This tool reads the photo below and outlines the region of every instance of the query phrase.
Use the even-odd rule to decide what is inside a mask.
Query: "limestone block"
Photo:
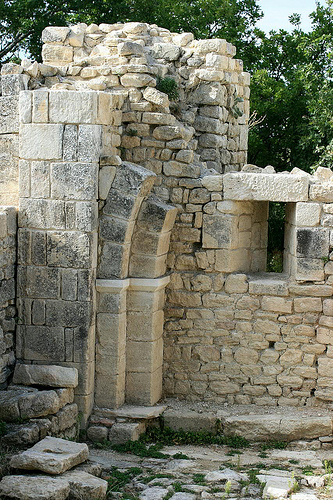
[[[217,39],[201,40],[196,40],[191,44],[195,49],[196,53],[200,55],[206,54],[208,53],[227,54],[227,44],[226,40],[215,38]]]
[[[202,185],[209,191],[215,191],[219,192],[222,191],[223,185],[223,180],[222,176],[216,175],[209,175],[202,178]]]
[[[61,159],[62,155],[62,146],[63,126],[59,124],[21,124],[20,129],[20,154],[21,158],[39,160]]]
[[[109,279],[113,277],[122,278],[126,277],[128,273],[128,267],[130,251],[130,245],[121,245],[111,242],[105,241],[102,248],[100,260],[97,273],[98,278],[104,278]]]
[[[84,471],[75,470],[67,472],[61,477],[65,480],[69,482],[71,494],[74,498],[78,498],[81,500],[101,500],[106,498],[106,493],[108,485],[107,481],[94,476]]]
[[[263,279],[250,277],[249,280],[249,293],[256,295],[267,295],[288,296],[288,285],[285,280],[280,280],[265,278]]]
[[[19,401],[20,415],[22,419],[34,418],[56,413],[59,409],[59,399],[55,391],[40,391],[36,392],[31,392],[26,394],[21,397]]]
[[[9,74],[7,75],[2,75],[1,80],[2,96],[7,96],[11,95],[18,94],[22,91],[28,89],[28,84],[30,79],[28,75],[24,74]]]
[[[130,41],[126,41],[119,43],[117,47],[118,53],[121,56],[127,56],[134,55],[138,56],[143,55],[144,51],[143,52],[143,48],[140,44]]]
[[[19,95],[19,119],[21,123],[30,123],[32,119],[32,92],[30,91],[21,91]]]
[[[113,188],[126,195],[132,195],[146,196],[150,191],[154,183],[156,177],[154,173],[144,168],[129,162],[123,162],[121,166],[117,170],[116,176],[112,188]]]
[[[59,288],[60,284],[59,275],[59,270],[40,266],[37,267],[33,266],[29,266],[26,270],[26,278],[25,289],[21,291],[28,296],[35,298],[58,298],[59,294]],[[23,285],[23,274],[20,275],[20,281]]]
[[[98,169],[98,165],[91,165],[83,163],[51,163],[51,197],[57,199],[74,200],[96,200],[97,196],[97,189]]]
[[[221,55],[217,55],[217,54],[213,52],[211,53],[207,53],[206,56],[206,66],[218,69],[219,70],[227,70],[229,65],[229,58],[226,56]]]
[[[154,372],[163,365],[163,338],[162,337],[152,342],[145,342],[130,340],[127,341],[126,346],[126,356],[127,372],[140,372],[138,373]]]
[[[317,182],[310,184],[309,197],[309,199],[318,202],[322,202],[329,203],[333,202],[332,183],[332,182],[323,181],[321,182]]]
[[[43,63],[46,64],[50,63],[56,66],[62,66],[67,64],[73,62],[73,47],[61,45],[45,44],[42,49],[42,53]]]
[[[67,40],[69,44],[73,47],[82,47],[84,42],[84,33],[77,30],[71,29],[67,37]]]
[[[264,310],[277,312],[282,313],[289,313],[289,315],[292,311],[292,300],[286,299],[282,297],[263,297],[262,302],[262,309]]]
[[[49,198],[50,194],[50,188],[49,167],[49,163],[44,161],[38,161],[40,162],[33,161],[31,164],[31,179],[29,179],[31,186],[31,198]],[[22,172],[22,166],[25,164],[21,162],[20,168]]]
[[[97,122],[97,108],[98,94],[95,92],[87,91],[83,92],[71,91],[58,91],[50,91],[49,96],[49,117],[51,123],[68,123],[93,124]]]
[[[203,214],[203,233],[202,248],[236,248],[238,245],[238,219],[231,215],[225,214],[227,215],[217,214],[215,215]]]
[[[167,176],[181,177],[198,178],[200,175],[200,169],[199,165],[192,164],[188,164],[176,161],[167,161],[169,162],[164,162],[163,169],[164,174]]]
[[[316,258],[298,258],[296,262],[296,267],[295,276],[296,280],[303,281],[322,281],[324,278],[324,261],[320,258],[314,259]]]
[[[43,90],[33,91],[33,97],[32,118],[33,123],[48,123],[48,98],[49,92]]]
[[[51,474],[60,474],[73,467],[87,460],[89,452],[86,444],[71,442],[65,440],[52,437],[47,437],[28,450],[12,457],[11,462],[11,467],[28,470],[39,470]]]
[[[68,35],[70,31],[70,29],[66,27],[62,27],[50,26],[44,29],[42,33],[42,41],[45,43],[63,43]]]
[[[173,35],[172,40],[174,44],[180,46],[180,47],[184,47],[194,40],[194,36],[192,33],[186,32],[184,33]]]
[[[290,202],[307,201],[308,197],[308,179],[303,176],[291,176],[288,174],[270,174],[240,173],[228,173],[223,177],[224,187],[224,198],[238,200],[262,200]]]
[[[243,249],[236,249],[232,250],[228,249],[217,249],[216,252],[215,270],[221,272],[230,272],[245,271],[249,271],[249,267],[250,261],[248,253]]]
[[[147,34],[148,29],[149,25],[145,23],[135,22],[128,22],[124,24],[122,30],[126,33],[134,35],[143,35]],[[120,28],[116,25],[118,30]]]
[[[97,337],[99,345],[98,351],[102,353],[105,351],[109,357],[113,356],[114,360],[114,367],[109,366],[109,373],[114,375],[120,372],[121,363],[120,362],[120,358],[125,354],[126,342],[126,317],[125,313],[116,314],[104,313],[97,313]]]
[[[305,297],[301,298],[295,298],[294,301],[294,306],[295,312],[322,312],[322,308],[323,308],[321,299],[319,298]]]
[[[13,475],[11,476],[5,476],[0,483],[0,495],[9,498],[24,500],[34,500],[37,498],[41,500],[63,500],[67,499],[70,492],[70,488],[69,484],[66,480],[47,476],[37,475],[39,476],[27,475]]]
[[[154,86],[156,85],[156,81],[151,75],[143,73],[127,73],[120,77],[121,86],[122,85],[125,87],[135,87],[139,88],[147,86]]]
[[[145,425],[143,422],[137,423],[139,422],[134,422],[130,423],[117,423],[112,426],[110,430],[108,435],[109,441],[115,444],[120,444],[125,443],[129,441],[137,441],[140,437],[141,434],[145,432]]]
[[[321,205],[318,203],[303,203],[301,202],[296,204],[296,225],[298,226],[313,227],[318,225],[320,221],[321,209]]]
[[[325,358],[319,358],[318,361],[318,375],[322,377],[329,377],[331,378],[333,374],[333,359]]]
[[[226,91],[225,87],[218,82],[214,82],[212,83],[202,83],[191,93],[189,97],[189,101],[196,104],[200,103],[202,105],[224,105],[226,96]]]
[[[24,227],[46,229],[60,229],[65,227],[65,223],[64,202],[55,200],[33,199],[22,198],[20,201],[20,206],[18,223],[20,227]]]
[[[157,403],[161,397],[162,393],[162,367],[151,373],[150,372],[144,373],[128,372],[126,376],[126,400],[128,403],[148,405],[152,405]]]
[[[329,230],[322,228],[313,228],[309,229],[304,228],[296,230],[296,244],[297,242],[296,253],[297,257],[306,258],[315,258],[319,259],[327,257],[329,252]]]
[[[129,264],[129,275],[134,277],[156,278],[164,275],[166,271],[167,261],[167,253],[156,257],[140,254],[132,254]]]
[[[76,125],[65,125],[64,129],[63,142],[63,159],[66,161],[77,161],[77,140],[78,130]]]
[[[232,274],[228,276],[227,276],[225,284],[225,291],[230,294],[235,293],[247,293],[248,289],[247,275],[243,274]]]
[[[150,315],[139,312],[129,311],[127,314],[127,338],[136,342],[151,342],[161,338],[163,333],[163,321],[164,315],[162,310],[154,312]]]
[[[169,105],[169,100],[168,95],[156,89],[151,87],[147,87],[143,92],[143,96],[145,100],[152,103],[162,107],[167,108]]]
[[[181,54],[181,50],[179,46],[173,44],[165,43],[156,43],[154,44],[153,44],[151,49],[153,57],[157,59],[163,59],[167,61],[173,61],[177,60],[180,56]]]
[[[101,153],[102,137],[102,125],[79,125],[78,140],[78,160],[84,162],[98,162]]]
[[[13,381],[14,384],[31,385],[38,385],[56,387],[76,387],[78,383],[78,372],[76,368],[63,367],[50,365],[46,366],[40,365],[32,365],[16,364]]]
[[[44,326],[32,326],[20,327],[19,337],[23,343],[23,356],[25,360],[40,361],[45,361],[49,363],[63,361],[65,360],[64,329],[58,326],[52,328]]]
[[[14,95],[12,96],[6,96],[0,97],[0,113],[2,117],[0,125],[0,134],[17,133],[19,130],[19,101],[18,96]]]
[[[91,266],[94,259],[95,245],[94,239],[89,235],[75,231],[55,231],[47,234],[47,261],[49,266],[54,266],[80,268],[88,268]]]
[[[143,123],[159,125],[172,125],[176,123],[176,119],[173,115],[164,113],[150,112],[145,112],[143,113],[142,114],[142,121]]]

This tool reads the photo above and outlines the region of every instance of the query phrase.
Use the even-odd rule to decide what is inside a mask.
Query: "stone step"
[[[125,405],[118,409],[95,408],[90,418],[87,435],[90,440],[96,442],[101,442],[107,440],[115,444],[123,443],[130,440],[134,441],[139,439],[140,435],[144,433],[147,425],[161,416],[168,406],[163,405],[147,407],[143,406]]]
[[[220,431],[226,436],[240,436],[252,441],[270,441],[275,440],[293,442],[291,441],[320,439],[320,441],[331,441],[333,436],[333,413],[321,408],[281,408],[277,407],[267,408],[262,408],[254,406],[236,406],[220,409],[206,405],[204,411],[197,406],[183,403],[181,404],[172,402],[168,409],[163,413],[164,424],[174,430],[194,431],[199,430],[214,432]]]

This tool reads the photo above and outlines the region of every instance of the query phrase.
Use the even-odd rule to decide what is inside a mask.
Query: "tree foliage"
[[[258,33],[259,56],[252,67],[251,102],[251,109],[256,111],[259,116],[266,116],[265,120],[251,131],[249,141],[250,161],[261,166],[272,164],[280,171],[298,167],[309,171],[319,165],[333,166],[332,150],[333,146],[333,69],[332,65],[333,47],[333,23],[332,2],[325,7],[318,4],[312,15],[312,29],[308,34],[299,28],[299,16],[295,15],[290,17],[295,27],[291,33],[281,30],[277,32],[273,31],[267,36],[263,33]]]

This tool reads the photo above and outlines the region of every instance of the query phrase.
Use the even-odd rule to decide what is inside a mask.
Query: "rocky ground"
[[[160,451],[168,457],[162,459],[138,457],[132,454],[115,452],[107,449],[90,448],[90,460],[103,468],[102,477],[109,481],[108,498],[139,500],[158,500],[167,499],[178,500],[225,499],[293,498],[291,500],[311,500],[333,498],[333,476],[331,471],[333,462],[333,449],[319,450],[314,443],[299,442],[284,449],[266,449],[261,445],[252,445],[237,451],[229,447],[216,445],[204,446],[167,446]]]

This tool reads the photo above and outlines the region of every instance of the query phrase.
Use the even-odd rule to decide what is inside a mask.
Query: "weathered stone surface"
[[[61,478],[68,482],[70,486],[71,495],[75,498],[82,500],[101,500],[106,498],[106,493],[108,485],[107,481],[94,476],[93,475],[83,471],[79,471],[75,470],[75,471],[66,472]]]
[[[76,368],[62,367],[49,365],[45,366],[41,365],[32,365],[16,364],[13,380],[14,384],[33,385],[38,385],[56,387],[70,387],[75,388],[78,383],[78,373]]]
[[[128,441],[134,441],[138,440],[141,434],[145,432],[145,423],[116,423],[110,429],[108,437],[109,441],[115,444],[119,444],[124,443]]]
[[[229,173],[224,176],[224,198],[234,200],[258,200],[281,201],[290,202],[303,201],[307,201],[308,197],[308,179],[303,176],[291,176],[288,174],[268,174],[242,173]]]
[[[55,92],[50,92],[49,101],[49,119],[51,123],[67,123],[94,124],[97,120],[97,110],[98,96],[96,92],[57,91]]]
[[[12,476],[5,476],[0,483],[0,494],[9,498],[24,500],[65,500],[68,496],[70,492],[70,488],[69,484],[66,480],[58,478],[52,478],[48,476],[44,476],[40,475],[36,476],[18,475],[14,475]]]
[[[46,437],[41,441],[28,450],[11,458],[11,466],[18,469],[35,470],[39,470],[51,474],[60,474],[88,459],[88,448],[86,444],[66,441],[62,439],[50,437]]]
[[[62,144],[63,126],[60,124],[52,124],[47,123],[43,124],[22,124],[20,128],[20,157],[27,159],[42,160],[61,159],[62,155]]]

